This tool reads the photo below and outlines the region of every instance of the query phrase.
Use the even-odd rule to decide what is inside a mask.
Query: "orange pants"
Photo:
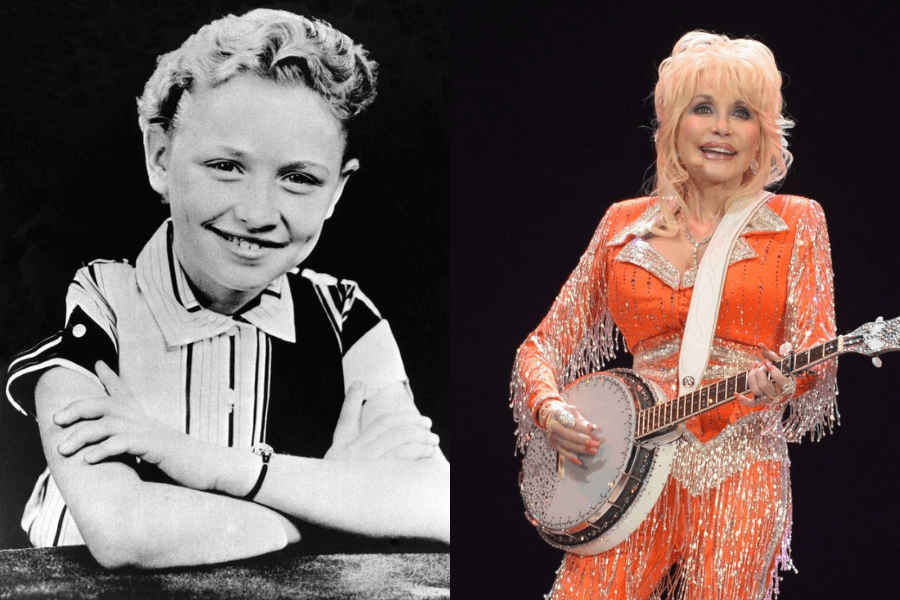
[[[776,562],[787,563],[787,542],[790,538],[790,491],[787,465],[777,461],[760,461],[752,464],[705,492],[692,497],[672,476],[667,482],[659,500],[639,528],[615,548],[595,556],[566,555],[549,597],[553,600],[581,600],[596,599],[639,600],[662,598],[685,600],[755,600],[772,597]]]

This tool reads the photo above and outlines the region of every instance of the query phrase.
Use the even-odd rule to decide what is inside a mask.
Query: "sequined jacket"
[[[512,385],[512,404],[518,424],[518,447],[523,448],[535,426],[536,412],[543,401],[558,397],[559,389],[585,374],[602,369],[605,360],[613,356],[618,328],[634,358],[634,370],[658,382],[670,397],[674,398],[680,342],[692,295],[696,267],[680,274],[646,239],[652,225],[661,220],[657,199],[644,197],[613,204],[603,218],[589,246],[543,321],[518,350]],[[704,379],[707,383],[745,370],[760,358],[759,342],[773,349],[789,341],[798,351],[834,337],[833,277],[828,236],[823,211],[815,201],[795,196],[775,195],[756,212],[742,232],[730,256],[715,337]],[[688,421],[683,444],[706,445],[739,422],[747,435],[763,434],[782,441],[799,439],[807,431],[816,439],[836,421],[834,362],[820,365],[798,381],[798,389],[786,411],[761,406],[750,409],[736,399]]]

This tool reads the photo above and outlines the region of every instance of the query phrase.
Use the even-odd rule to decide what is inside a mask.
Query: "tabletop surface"
[[[208,566],[150,571],[131,569],[113,571],[105,570],[94,561],[84,546],[74,547],[0,551],[0,598],[74,598],[78,599],[149,598],[197,599],[202,598],[245,600],[290,598],[313,599],[336,598],[396,599],[407,598],[450,598],[450,552],[406,552],[309,554],[295,548],[240,561]]]

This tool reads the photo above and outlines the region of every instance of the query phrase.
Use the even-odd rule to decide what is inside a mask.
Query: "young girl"
[[[36,546],[86,543],[101,565],[159,567],[231,560],[279,549],[301,537],[305,522],[373,535],[414,536],[449,541],[449,469],[427,420],[415,409],[401,358],[388,324],[354,283],[297,267],[311,251],[359,161],[347,151],[348,127],[375,96],[375,64],[357,44],[326,24],[281,11],[255,10],[241,17],[230,16],[203,27],[176,51],[162,57],[138,104],[150,185],[170,204],[171,216],[148,242],[134,265],[96,261],[78,272],[68,292],[66,329],[13,361],[6,391],[17,408],[37,417],[48,467],[37,483],[22,521]]]

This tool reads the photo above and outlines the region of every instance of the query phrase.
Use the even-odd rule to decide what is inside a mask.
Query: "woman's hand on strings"
[[[559,400],[551,401],[544,431],[549,444],[564,458],[579,466],[584,466],[579,456],[591,456],[596,455],[600,447],[605,440],[599,434],[599,427],[582,416],[576,407]]]
[[[785,404],[790,398],[796,388],[796,383],[774,366],[773,361],[778,361],[782,358],[763,344],[759,344],[764,360],[756,363],[753,368],[748,374],[747,381],[749,389],[749,395],[735,394],[746,405],[752,408],[762,404],[780,406]],[[790,344],[784,344],[781,349],[786,355],[791,349]]]

